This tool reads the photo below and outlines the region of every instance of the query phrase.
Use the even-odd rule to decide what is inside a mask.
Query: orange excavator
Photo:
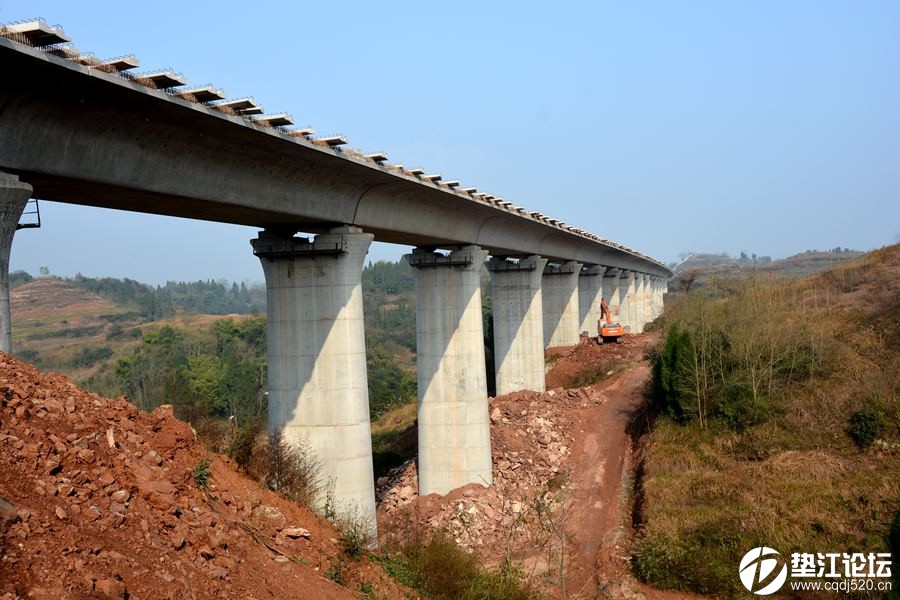
[[[611,312],[605,298],[601,298],[601,317],[598,321],[598,332],[597,343],[601,345],[608,342],[618,343],[619,339],[624,333],[624,327],[618,323],[611,323]]]

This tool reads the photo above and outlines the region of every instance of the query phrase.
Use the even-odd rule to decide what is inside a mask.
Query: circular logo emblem
[[[739,571],[739,576],[745,588],[757,595],[769,595],[779,590],[787,579],[788,569],[786,562],[776,550],[768,547],[757,547],[746,553],[740,562]]]

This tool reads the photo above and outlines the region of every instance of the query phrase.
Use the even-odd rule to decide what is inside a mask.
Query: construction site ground
[[[79,390],[67,377],[43,373],[0,352],[0,598],[74,598],[189,599],[358,598],[354,590],[364,587],[380,598],[405,598],[407,592],[377,566],[365,560],[346,563],[342,575],[346,588],[325,577],[341,553],[340,535],[329,522],[238,473],[233,463],[217,455],[208,455],[188,424],[174,418],[168,405],[149,413],[141,412],[123,398],[112,400]],[[208,458],[210,478],[207,489],[200,489],[193,473]]]
[[[358,597],[354,590],[365,589],[378,598],[405,598],[409,592],[369,561],[352,562],[342,575],[345,588],[325,577],[341,553],[340,535],[328,522],[241,475],[228,459],[207,453],[187,423],[176,420],[167,406],[145,414],[123,399],[110,400],[80,390],[66,377],[42,373],[8,355],[0,354],[0,496],[13,506],[3,506],[0,545],[0,599],[31,598],[285,598],[297,597],[334,598]],[[442,496],[418,497],[414,460],[402,465],[377,481],[381,541],[402,540],[427,529],[442,529],[492,567],[509,559],[549,597],[684,598],[644,586],[632,579],[629,566],[631,463],[635,429],[650,372],[644,355],[655,339],[653,334],[628,335],[618,344],[584,344],[547,351],[547,392],[520,392],[491,399],[493,486],[472,484]],[[211,476],[208,489],[199,489],[193,472],[208,457]],[[585,376],[598,381],[583,386]]]
[[[640,584],[631,576],[629,560],[633,447],[641,430],[639,423],[650,373],[645,354],[657,337],[653,334],[623,336],[621,343],[599,346],[589,340],[570,348],[557,348],[547,351],[547,392],[517,392],[490,400],[490,417],[492,422],[493,484],[489,489],[475,483],[443,495],[416,496],[416,462],[409,461],[378,481],[380,531],[385,541],[405,538],[424,528],[442,529],[462,545],[477,553],[487,565],[497,565],[507,560],[522,567],[525,575],[550,597],[676,599],[689,595],[658,590]],[[586,372],[600,380],[588,386],[565,388]]]

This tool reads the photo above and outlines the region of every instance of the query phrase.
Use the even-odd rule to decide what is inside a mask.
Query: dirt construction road
[[[632,464],[632,429],[645,402],[644,393],[651,372],[644,355],[655,341],[655,334],[628,335],[620,344],[588,344],[548,350],[547,392],[518,392],[490,399],[493,483],[489,488],[474,483],[442,496],[417,497],[415,461],[410,461],[379,481],[380,531],[403,540],[421,527],[446,531],[458,543],[475,552],[487,566],[496,566],[507,557],[519,565],[546,597],[655,599],[687,597],[645,587],[635,581],[630,572],[630,487]]]
[[[650,377],[649,363],[641,356],[654,339],[650,334],[632,337],[628,353],[635,361],[631,367],[600,384],[599,391],[607,402],[583,411],[582,419],[572,435],[576,441],[571,458],[571,502],[566,521],[573,554],[566,593],[587,598],[597,597],[666,599],[693,598],[690,594],[658,590],[641,584],[630,575],[629,552],[631,532],[629,522],[632,473],[632,430],[640,429],[646,390]],[[607,348],[577,349],[567,361],[590,362],[592,355],[608,352]]]
[[[591,590],[604,586],[606,579],[620,571],[622,560],[615,558],[625,553],[618,551],[619,545],[626,542],[627,532],[623,526],[626,500],[623,488],[623,476],[626,471],[627,456],[631,450],[631,440],[628,432],[633,416],[643,401],[643,390],[649,375],[647,365],[642,363],[610,381],[602,390],[608,401],[606,405],[585,414],[586,418],[576,438],[579,442],[572,458],[572,511],[567,521],[572,524],[569,533],[576,550],[575,564],[572,573],[572,592],[580,589]]]

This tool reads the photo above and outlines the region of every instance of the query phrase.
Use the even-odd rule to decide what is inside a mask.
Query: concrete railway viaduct
[[[12,240],[27,201],[32,198],[254,226],[261,230],[251,247],[262,263],[267,286],[269,429],[282,430],[289,439],[306,438],[322,460],[338,511],[358,511],[374,525],[375,512],[360,271],[372,240],[415,246],[406,259],[417,275],[419,494],[443,493],[472,482],[491,485],[492,473],[481,308],[480,271],[486,266],[491,276],[497,393],[544,389],[544,349],[578,343],[581,331],[595,331],[601,296],[606,298],[616,318],[636,333],[659,314],[671,271],[663,264],[632,249],[436,174],[388,163],[385,154],[348,151],[343,136],[315,137],[312,130],[294,128],[289,114],[266,114],[252,98],[229,100],[214,86],[187,87],[183,76],[167,70],[132,74],[140,62],[132,56],[103,60],[76,50],[62,30],[39,20],[0,27],[0,293],[0,350],[11,349],[8,271]]]

